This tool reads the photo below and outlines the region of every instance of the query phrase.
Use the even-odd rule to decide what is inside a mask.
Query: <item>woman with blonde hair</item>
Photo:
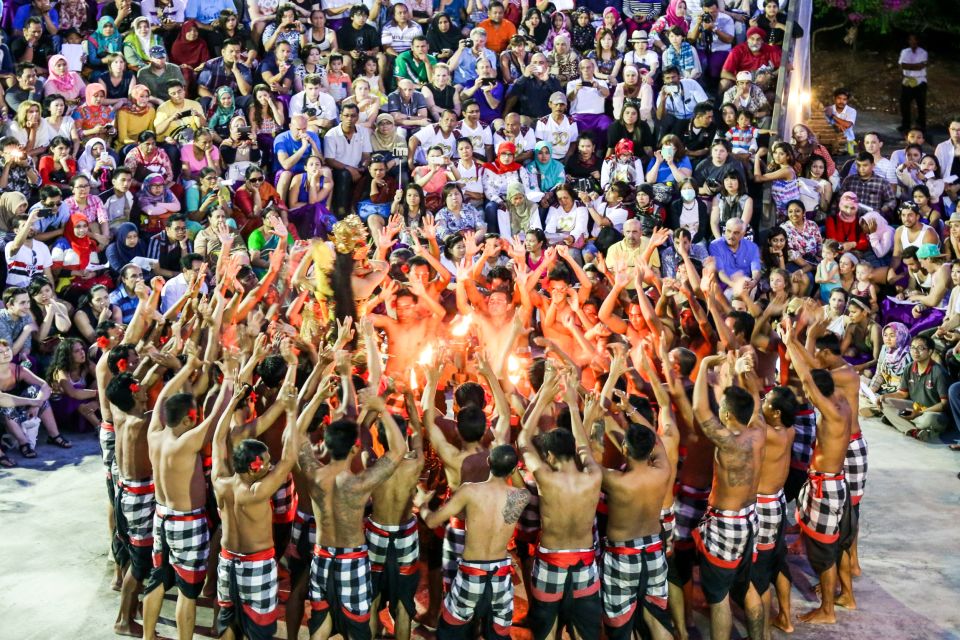
[[[362,126],[372,130],[375,128],[375,123],[380,110],[381,104],[379,98],[372,93],[369,81],[363,77],[355,79],[352,84],[353,94],[347,97],[342,101],[341,106],[354,105],[358,107],[359,113],[359,118],[357,126]]]
[[[28,157],[37,157],[45,153],[52,139],[57,135],[53,128],[42,119],[40,102],[26,100],[18,106],[16,115],[9,128],[9,134],[21,144]]]

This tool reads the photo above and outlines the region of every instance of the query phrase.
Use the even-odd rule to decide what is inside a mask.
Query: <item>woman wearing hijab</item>
[[[497,153],[494,161],[483,165],[485,171],[482,177],[482,184],[487,203],[484,208],[486,223],[489,231],[498,232],[498,211],[502,208],[508,188],[511,183],[519,183],[525,191],[530,183],[529,173],[525,168],[515,161],[516,145],[511,142],[503,142],[497,148]]]
[[[230,122],[236,115],[242,115],[242,112],[237,110],[234,91],[231,87],[225,85],[217,89],[215,97],[215,108],[209,117],[207,127],[214,132],[221,140],[229,137]]]
[[[147,257],[147,245],[140,237],[137,226],[131,222],[124,222],[117,229],[115,238],[106,249],[106,257],[111,271],[118,276],[123,267],[139,257],[143,258]]]
[[[61,55],[55,55],[50,58],[48,64],[48,78],[44,84],[44,95],[56,94],[61,96],[67,101],[70,111],[78,104],[84,93],[85,84],[79,74],[69,70],[67,59]]]
[[[180,66],[185,82],[188,87],[192,86],[194,70],[211,58],[207,43],[200,35],[197,20],[190,19],[184,22],[170,50],[170,61]]]
[[[108,151],[108,145],[103,139],[94,137],[88,140],[85,144],[84,149],[78,161],[78,173],[87,177],[95,183],[95,193],[107,190],[111,182],[113,172],[116,168],[116,161]]]
[[[111,133],[116,134],[114,122],[115,114],[113,107],[104,104],[107,92],[105,86],[97,82],[93,82],[85,87],[85,99],[83,104],[77,107],[72,116],[76,127],[81,138],[100,136],[105,138],[112,139]]]
[[[0,195],[0,232],[7,233],[14,231],[13,221],[16,216],[26,214],[28,207],[28,201],[25,195],[18,191],[6,191]]]
[[[150,100],[150,90],[145,84],[139,84],[131,89],[131,101],[122,107],[117,114],[116,120],[117,136],[115,146],[119,151],[123,146],[136,144],[141,133],[148,130],[153,130],[156,114],[156,110]]]
[[[103,58],[108,55],[122,52],[123,39],[115,23],[115,19],[110,16],[104,16],[99,19],[96,30],[90,35],[86,44],[87,56],[87,64],[95,71],[106,71],[107,63]]]
[[[458,50],[460,40],[463,39],[461,32],[455,28],[448,14],[439,11],[433,16],[427,28],[425,36],[429,46],[429,51],[436,56],[439,61],[445,62]]]
[[[129,34],[123,40],[123,56],[130,69],[136,71],[144,67],[149,66],[151,58],[150,53],[152,47],[157,46],[162,47],[163,43],[159,37],[153,33],[149,18],[142,16],[134,20]]]
[[[882,329],[882,345],[878,359],[876,372],[870,381],[862,380],[860,385],[863,392],[860,399],[860,415],[864,417],[880,416],[881,412],[872,399],[881,394],[893,393],[899,389],[900,379],[912,362],[909,350],[911,338],[909,329],[901,322],[890,322]]]
[[[513,182],[506,188],[506,196],[498,213],[498,222],[502,237],[512,237],[516,235],[522,235],[533,229],[542,229],[542,224],[538,207],[536,203],[532,202],[527,198],[524,187],[519,182]]]
[[[869,210],[860,217],[861,228],[867,236],[873,256],[868,255],[864,258],[874,266],[885,266],[889,263],[894,242],[894,231],[886,219],[879,213],[873,210]]]
[[[181,210],[181,204],[171,190],[166,187],[164,177],[158,173],[151,173],[144,179],[143,186],[136,196],[137,206],[143,216],[147,217],[146,223],[140,226],[149,234],[158,232],[164,229],[167,218]],[[194,222],[198,232],[200,225]]]
[[[531,176],[531,180],[536,189],[544,194],[539,203],[542,214],[556,202],[554,190],[566,181],[565,169],[562,163],[553,158],[551,145],[545,141],[540,141],[535,144],[533,159],[527,163],[526,167]]]
[[[669,45],[667,38],[667,34],[672,27],[678,27],[685,36],[689,30],[689,23],[686,17],[687,6],[685,0],[671,0],[664,15],[657,19],[654,23],[651,29],[651,42],[658,52],[664,51]]]
[[[79,295],[86,292],[97,283],[109,287],[113,285],[112,279],[103,269],[99,255],[97,242],[91,237],[89,222],[81,212],[71,216],[64,229],[63,235],[53,246],[52,254],[53,263],[52,268],[59,276],[57,291],[63,292],[63,297],[75,304]]]

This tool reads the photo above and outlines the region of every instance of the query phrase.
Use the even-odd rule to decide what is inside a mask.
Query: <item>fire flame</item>
[[[411,390],[415,390],[418,389],[418,381],[415,369],[411,368],[410,372],[410,376],[409,385]]]
[[[462,337],[466,335],[472,322],[472,315],[468,315],[464,316],[459,316],[457,320],[455,320],[451,329],[451,335],[458,337]]]
[[[507,376],[511,383],[511,384],[515,385],[519,382],[521,377],[520,362],[519,358],[511,354],[508,356],[507,367]]]
[[[430,366],[433,362],[434,348],[432,344],[428,344],[423,350],[418,360],[418,364],[422,366]]]

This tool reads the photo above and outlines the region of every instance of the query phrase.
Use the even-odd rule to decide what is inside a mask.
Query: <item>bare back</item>
[[[755,502],[765,443],[765,434],[760,422],[740,428],[739,432],[730,431],[731,435],[716,451],[713,483],[709,500],[711,506],[719,510],[738,511]]]
[[[365,543],[363,523],[365,506],[373,491],[388,478],[397,466],[390,458],[383,457],[359,475],[349,470],[349,461],[336,463],[317,469],[312,475],[309,482],[309,490],[318,527],[318,542],[324,546],[346,548],[359,547]]]
[[[530,499],[530,492],[523,488],[515,488],[496,478],[492,478],[483,482],[463,484],[459,490],[464,493],[466,519],[467,525],[465,546],[462,558],[466,561],[488,561],[501,560],[507,557],[507,546],[514,532],[521,513]]]
[[[759,475],[758,494],[773,495],[782,490],[790,469],[791,450],[795,435],[795,430],[791,427],[774,427],[767,424],[766,428],[764,453]]]
[[[156,497],[158,502],[170,509],[178,511],[190,511],[203,507],[206,501],[206,484],[199,451],[183,447],[171,429],[164,429],[151,433],[149,437],[150,456],[155,476]]]
[[[260,481],[247,485],[237,474],[215,480],[214,489],[222,520],[222,544],[225,549],[238,554],[249,554],[273,548],[272,511],[270,500],[272,492],[259,491]]]
[[[397,467],[396,471],[384,482],[374,489],[373,494],[372,519],[382,525],[399,525],[405,523],[412,514],[412,501],[424,464],[423,456],[418,454],[414,457],[405,457]]]
[[[660,512],[665,499],[672,496],[670,490],[672,476],[668,461],[658,461],[653,456],[664,454],[659,448],[650,459],[643,461],[628,460],[626,471],[605,470],[603,480],[603,488],[607,496],[608,517],[607,526],[607,539],[615,541],[625,541],[656,534],[660,531]]]
[[[575,461],[570,461],[565,470],[556,471],[545,465],[534,473],[538,488],[540,517],[542,525],[541,543],[544,548],[557,550],[591,548],[593,544],[593,528],[596,510],[599,499],[602,477],[600,473],[577,469]]]
[[[840,473],[843,469],[851,434],[851,425],[854,421],[849,402],[836,390],[826,401],[832,402],[839,417],[830,419],[822,410],[817,427],[816,438],[810,467],[820,472],[833,474]]]
[[[147,416],[133,416],[115,410],[116,458],[121,477],[128,480],[142,480],[152,477],[153,471],[149,451],[147,436],[149,421]]]

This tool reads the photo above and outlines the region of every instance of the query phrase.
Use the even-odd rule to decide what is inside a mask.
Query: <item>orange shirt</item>
[[[487,47],[498,55],[502,52],[507,49],[511,37],[517,33],[516,25],[504,18],[499,24],[494,24],[489,18],[476,25],[480,28],[484,29],[487,35]]]

